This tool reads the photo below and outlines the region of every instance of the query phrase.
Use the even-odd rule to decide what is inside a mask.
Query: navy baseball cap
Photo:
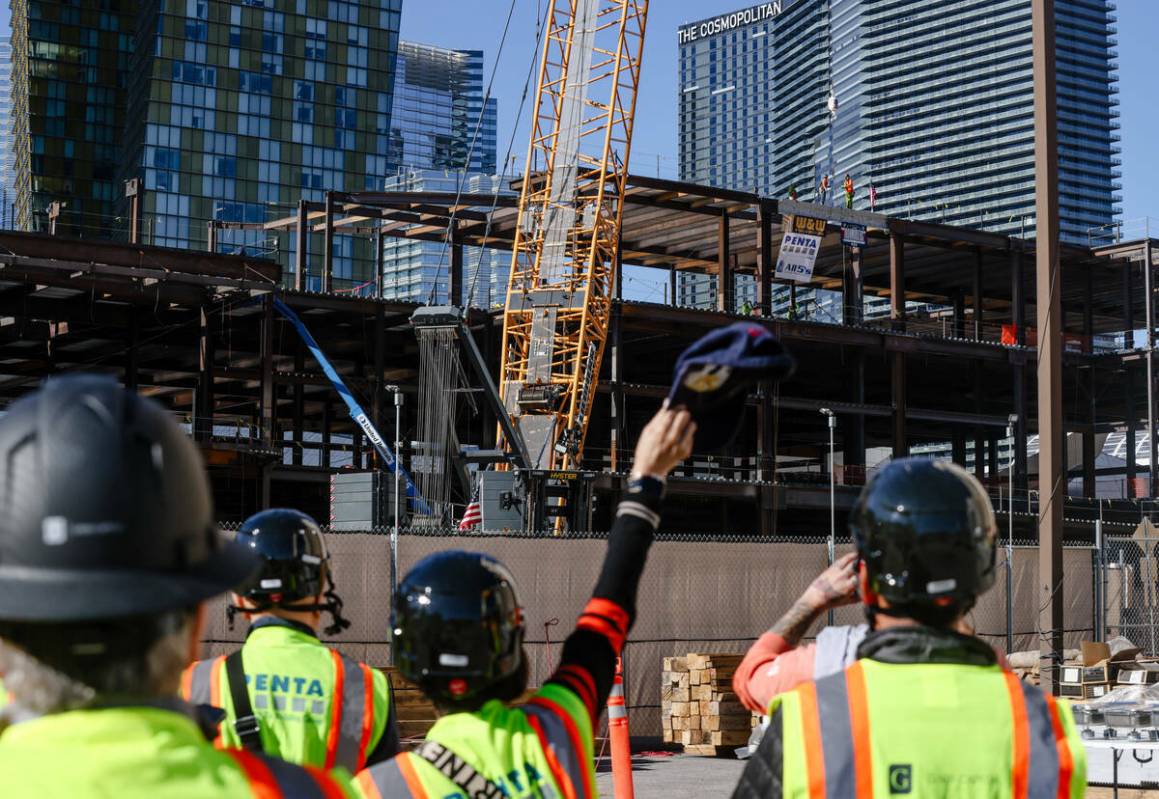
[[[745,401],[750,387],[760,380],[780,380],[792,375],[796,362],[775,336],[760,324],[740,322],[710,332],[691,345],[679,356],[674,373],[675,379],[668,396],[670,406],[684,405],[690,411],[697,426],[693,448],[701,452],[716,450],[725,446],[733,440],[743,423]]]

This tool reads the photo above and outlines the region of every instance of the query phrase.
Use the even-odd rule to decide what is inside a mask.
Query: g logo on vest
[[[889,766],[889,786],[891,795],[901,795],[910,794],[912,790],[912,766],[909,764],[899,764]]]

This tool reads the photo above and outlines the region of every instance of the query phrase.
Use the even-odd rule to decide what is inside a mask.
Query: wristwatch
[[[666,480],[662,477],[649,474],[632,474],[629,478],[627,489],[629,493],[642,494],[658,498],[663,498],[666,487]]]

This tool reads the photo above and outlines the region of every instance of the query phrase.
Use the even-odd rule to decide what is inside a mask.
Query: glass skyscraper
[[[451,50],[400,41],[391,132],[391,163],[397,174],[384,181],[383,190],[483,194],[511,193],[508,180],[497,175],[497,102],[485,96],[483,52]],[[387,237],[384,244],[382,291],[387,298],[424,303],[448,303],[450,250],[442,244]],[[509,255],[467,246],[463,257],[464,304],[477,307],[499,307],[505,303]]]
[[[919,0],[787,0],[766,3],[679,28],[680,109],[679,140],[682,179],[782,197],[794,188],[802,200],[844,204],[843,179],[849,173],[855,184],[854,208],[869,209],[869,185],[877,191],[877,212],[1028,236],[1034,234],[1033,111],[1030,0],[942,3]],[[1103,0],[1056,0],[1062,237],[1067,241],[1086,244],[1088,229],[1111,223],[1119,211],[1118,152],[1114,4]],[[830,176],[828,195],[822,198],[819,188],[824,175]]]
[[[82,0],[66,3],[43,0],[12,0],[12,124],[15,143],[16,222],[20,229],[46,229],[48,206],[54,201],[63,203],[57,223],[57,232],[83,236],[112,236],[117,229],[118,200],[124,192],[117,180],[121,164],[125,117],[125,93],[135,22],[135,4],[126,0]]]
[[[0,36],[0,229],[11,229],[15,227],[15,139],[13,129],[12,100],[12,50],[9,36]]]
[[[143,178],[142,241],[164,246],[205,248],[208,221],[260,223],[292,213],[299,199],[323,202],[326,191],[373,191],[390,172],[392,94],[401,0],[243,0],[150,0],[118,6],[116,0],[78,0],[70,4],[15,0],[13,7],[18,131],[31,139],[32,163],[19,176],[31,176],[21,200],[35,212],[53,200],[66,201],[65,220],[74,206],[91,206],[109,221],[127,216],[122,180]],[[334,287],[341,290],[373,280],[374,248],[366,237],[334,237]],[[291,233],[274,240],[261,231],[221,231],[218,248],[270,254],[292,270],[295,241]],[[86,184],[69,172],[99,173]],[[317,234],[310,252],[321,253],[321,234]]]
[[[391,127],[391,165],[396,168],[436,169],[464,169],[469,172],[488,175],[496,173],[497,129],[497,105],[494,98],[485,98],[483,52],[444,49],[405,41],[399,44],[393,120]]]

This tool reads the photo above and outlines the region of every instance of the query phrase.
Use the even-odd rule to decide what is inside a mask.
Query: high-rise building
[[[465,170],[472,173],[492,175],[496,172],[497,129],[497,105],[495,99],[486,97],[483,74],[484,60],[482,51],[449,50],[410,42],[400,42],[391,134],[391,166],[402,169]]]
[[[47,0],[12,0],[12,123],[15,142],[16,221],[20,229],[46,229],[50,203],[61,203],[56,230],[74,235],[111,236],[117,230],[118,201],[123,191],[117,180],[120,171],[125,120],[125,91],[135,23],[135,3],[124,0],[80,0],[69,4]]]
[[[15,138],[13,130],[12,99],[12,50],[9,36],[0,36],[0,229],[11,229],[15,227],[15,151]]]
[[[509,180],[496,175],[497,145],[497,100],[486,96],[483,75],[483,52],[451,50],[400,41],[391,133],[391,164],[397,174],[384,181],[383,190],[484,194],[510,193]],[[442,244],[387,237],[384,244],[382,290],[385,297],[404,301],[446,303],[449,296],[450,249]],[[502,254],[467,246],[463,254],[464,304],[479,307],[504,305],[509,266]]]
[[[430,304],[446,304],[449,300],[451,248],[442,243],[400,238],[384,237],[382,296],[389,299]],[[470,307],[495,308],[505,304],[510,268],[510,253],[470,246],[463,249],[463,304]],[[509,178],[494,175],[466,174],[459,170],[407,169],[386,182],[385,191],[438,192],[456,194],[490,195],[515,194]]]
[[[396,52],[401,0],[245,0],[148,0],[140,3],[112,0],[77,0],[72,4],[16,0],[13,5],[17,132],[30,140],[31,162],[19,173],[25,226],[37,226],[36,214],[54,200],[66,204],[59,222],[81,212],[113,221],[127,216],[122,181],[138,177],[143,187],[141,241],[164,246],[205,248],[208,221],[260,223],[289,214],[301,198],[322,202],[327,191],[361,191],[379,188],[387,175]],[[373,280],[374,248],[366,237],[338,236],[334,240],[334,287],[347,288]],[[269,240],[261,230],[222,230],[217,240],[219,249],[267,252],[292,270],[295,242],[292,234]],[[310,252],[322,252],[319,234]]]
[[[781,197],[795,189],[802,200],[844,204],[843,180],[847,173],[854,182],[854,208],[869,209],[869,186],[875,187],[877,212],[1032,237],[1034,232],[1033,101],[1030,0],[936,3],[925,0],[780,0],[682,26],[678,31],[680,94],[679,141],[682,179]],[[1114,4],[1105,0],[1056,0],[1061,229],[1065,241],[1086,243],[1089,229],[1111,223],[1119,211]],[[818,187],[830,175],[828,193],[823,196]]]

